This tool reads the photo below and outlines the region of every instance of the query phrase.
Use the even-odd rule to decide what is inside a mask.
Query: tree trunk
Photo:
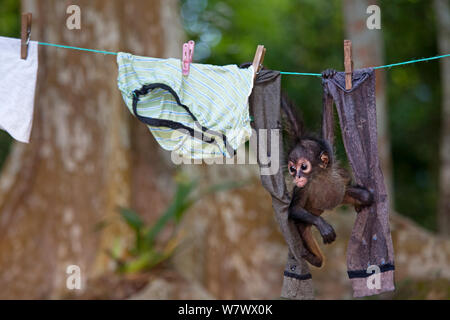
[[[438,207],[438,229],[441,234],[446,235],[450,235],[450,58],[440,59],[442,86],[442,114],[440,154],[441,163],[440,168],[439,202]],[[437,21],[438,38],[439,54],[448,54],[450,51],[450,5],[448,0],[435,0],[434,3]]]
[[[89,277],[106,270],[109,265],[104,252],[113,237],[122,232],[123,224],[118,223],[117,206],[133,206],[150,219],[156,216],[167,201],[168,195],[159,190],[170,190],[170,186],[161,187],[170,171],[157,146],[145,126],[133,119],[125,107],[116,84],[117,72],[115,57],[51,47],[41,47],[39,53],[39,71],[35,107],[34,125],[30,145],[15,144],[0,176],[0,288],[0,298],[54,298],[66,293],[66,266],[74,264],[81,268],[82,284]],[[114,51],[122,50],[148,56],[163,56],[168,53],[166,44],[181,40],[170,36],[179,25],[170,18],[177,11],[177,2],[173,0],[130,1],[120,0],[73,1],[23,0],[22,12],[33,12],[32,40]],[[67,30],[66,25],[66,7],[75,3],[81,7],[81,30]],[[103,221],[111,222],[108,227],[96,232],[95,225]]]
[[[366,25],[366,21],[369,16],[366,12],[368,6],[372,4],[376,4],[376,1],[362,0],[345,0],[343,8],[346,38],[352,40],[354,69],[382,65],[384,61],[383,53],[384,49],[382,33],[382,29],[368,29]],[[385,72],[378,70],[376,72],[376,92],[377,114],[378,140],[378,148],[381,165],[386,185],[388,191],[391,209],[394,207],[392,172],[392,161],[387,112],[387,106],[385,88]]]
[[[233,180],[249,182],[245,187],[233,190],[223,191],[201,201],[188,214],[183,221],[182,230],[186,238],[174,260],[177,268],[186,278],[200,282],[214,297],[221,299],[276,299],[280,297],[284,268],[288,252],[286,243],[281,235],[275,220],[269,193],[262,187],[259,176],[259,169],[257,165],[213,165],[203,166],[194,165],[185,167],[185,172],[205,183],[213,184]]]
[[[109,269],[110,261],[104,253],[117,235],[127,232],[118,218],[117,206],[133,207],[149,221],[155,220],[172,197],[172,167],[169,153],[160,149],[146,127],[130,115],[117,89],[117,69],[115,57],[51,47],[41,47],[33,132],[30,145],[15,144],[0,177],[0,289],[0,298],[56,298],[70,294],[66,287],[66,266],[74,264],[81,268],[82,285]],[[178,258],[174,259],[176,269],[186,278],[200,282],[214,297],[231,298],[277,298],[280,292],[287,249],[275,223],[268,193],[260,186],[257,166],[195,165],[183,168],[194,177],[203,177],[204,185],[233,180],[252,180],[252,184],[244,189],[225,192],[206,198],[194,207],[185,221],[186,241],[181,244]],[[182,32],[178,17],[178,4],[177,0],[89,1],[23,0],[23,11],[33,12],[32,40],[113,51],[127,51],[139,55],[163,57],[181,57]],[[81,30],[67,30],[66,25],[66,9],[71,3],[81,7]],[[95,232],[96,224],[105,221],[109,223],[107,227]],[[92,288],[84,287],[85,292]]]

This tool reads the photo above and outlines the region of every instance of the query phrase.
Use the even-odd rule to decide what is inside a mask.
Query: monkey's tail
[[[308,224],[299,223],[298,226],[303,243],[307,251],[306,256],[305,254],[304,258],[315,267],[322,268],[325,264],[325,257],[322,252],[316,240],[313,236],[311,228],[312,226]]]
[[[281,97],[281,108],[284,113],[284,118],[282,115],[282,119],[284,123],[283,126],[284,131],[294,140],[299,140],[303,136],[304,132],[304,127],[303,120],[298,108],[295,105],[287,96],[283,91]]]

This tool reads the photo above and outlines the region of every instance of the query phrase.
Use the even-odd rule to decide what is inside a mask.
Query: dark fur
[[[324,264],[324,257],[311,233],[311,225],[316,226],[322,237],[324,243],[332,243],[336,237],[334,229],[320,216],[324,210],[330,210],[343,203],[349,203],[357,206],[368,205],[372,203],[371,193],[360,187],[354,187],[350,186],[351,179],[349,173],[339,165],[339,162],[335,160],[333,150],[325,140],[318,138],[313,135],[306,135],[301,119],[295,111],[295,107],[284,95],[282,102],[284,116],[287,121],[283,124],[289,140],[287,162],[297,163],[300,159],[307,159],[311,165],[311,171],[306,173],[296,167],[295,176],[307,178],[307,184],[300,188],[296,186],[293,191],[292,199],[289,210],[289,218],[296,222],[305,246],[309,251],[304,257],[312,264],[319,267]],[[324,154],[328,155],[326,161],[320,157]]]

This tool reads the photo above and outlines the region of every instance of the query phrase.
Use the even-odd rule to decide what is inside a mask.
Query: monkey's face
[[[293,176],[294,182],[298,188],[302,188],[305,187],[308,182],[309,175],[312,169],[312,165],[310,161],[304,157],[300,157],[297,161],[289,161],[288,163],[288,167],[290,175]]]
[[[315,174],[327,169],[330,162],[329,152],[326,144],[322,140],[312,139],[303,139],[293,148],[288,157],[288,167],[289,173],[293,178],[294,182],[298,188],[303,188],[314,179]]]

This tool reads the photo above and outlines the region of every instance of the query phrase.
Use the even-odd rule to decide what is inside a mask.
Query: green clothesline
[[[71,46],[62,45],[43,42],[38,42],[39,45],[56,47],[68,49],[84,51],[103,54],[108,55],[116,55],[119,53],[114,52],[98,50]],[[411,60],[407,61],[374,67],[372,69],[380,69],[409,64],[420,62],[433,60],[448,57],[450,57],[450,54],[441,55],[432,57]],[[287,72],[281,71],[280,74],[290,75],[311,76],[315,76],[320,77],[323,76],[319,73],[315,73],[293,72]]]
[[[117,53],[116,52],[112,52],[99,50],[83,48],[70,46],[55,44],[42,42],[38,42],[39,45],[48,46],[58,47],[60,48],[71,49],[75,50],[86,51],[90,52],[99,53],[111,55],[117,55]]]

